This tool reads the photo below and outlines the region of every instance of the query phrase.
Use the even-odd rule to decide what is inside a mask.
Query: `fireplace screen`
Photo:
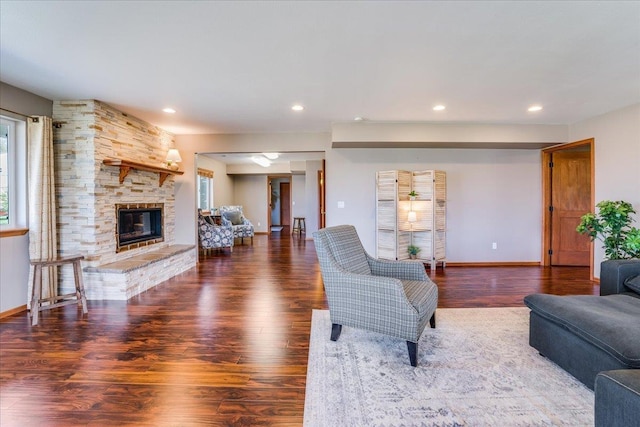
[[[126,204],[128,205],[116,205],[117,215],[117,235],[118,245],[117,252],[163,241],[163,204],[139,205]]]

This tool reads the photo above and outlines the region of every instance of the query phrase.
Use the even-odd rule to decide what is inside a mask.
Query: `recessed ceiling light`
[[[538,105],[533,105],[528,108],[529,113],[530,112],[535,112],[540,111],[544,108],[542,106]]]
[[[279,156],[279,154],[277,153],[262,153],[264,157],[265,157],[270,160],[274,160],[278,158]]]
[[[162,111],[166,113],[172,114],[176,113],[176,110],[172,108],[168,107],[166,109],[165,107]]]
[[[291,109],[294,111],[300,111],[304,110],[304,108],[303,106],[299,104],[296,104],[291,107]]]
[[[446,109],[447,108],[443,105],[437,105],[433,107],[433,110],[436,111],[442,111]]]

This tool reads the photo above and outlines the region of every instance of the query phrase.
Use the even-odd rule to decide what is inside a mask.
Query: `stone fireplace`
[[[174,135],[96,100],[78,101],[56,101],[53,108],[54,134],[54,148],[56,167],[56,195],[58,206],[58,238],[60,255],[84,254],[85,285],[88,299],[127,299],[194,266],[196,262],[196,251],[194,246],[175,245],[175,205],[174,186],[175,178],[170,177],[160,184],[157,171],[131,170],[121,182],[119,168],[104,164],[104,159],[120,159],[160,167],[169,148],[174,148]],[[61,273],[61,292],[71,288],[73,281],[63,269]],[[119,208],[123,208],[124,219],[125,223],[119,224]],[[124,230],[120,226],[129,222],[131,227]],[[156,217],[159,209],[161,218]],[[138,215],[145,212],[149,215]]]

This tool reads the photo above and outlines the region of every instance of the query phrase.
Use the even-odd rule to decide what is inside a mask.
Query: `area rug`
[[[272,226],[271,229],[271,231],[276,232],[282,231],[283,230],[283,226]]]
[[[304,425],[308,427],[325,426],[593,426],[594,395],[592,391],[530,347],[528,343],[528,308],[463,308],[459,309],[437,309],[437,329],[426,328],[418,346],[418,368],[410,367],[405,341],[344,326],[338,342],[329,341],[331,327],[328,310],[313,310],[305,404]]]

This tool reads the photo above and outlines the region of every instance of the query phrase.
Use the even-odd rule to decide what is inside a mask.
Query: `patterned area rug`
[[[564,426],[593,426],[594,393],[557,366],[541,356],[528,343],[528,308],[437,309],[437,329],[426,328],[418,346],[418,368],[410,367],[405,341],[344,326],[338,342],[329,340],[331,326],[328,310],[313,310],[304,417],[304,426]]]

